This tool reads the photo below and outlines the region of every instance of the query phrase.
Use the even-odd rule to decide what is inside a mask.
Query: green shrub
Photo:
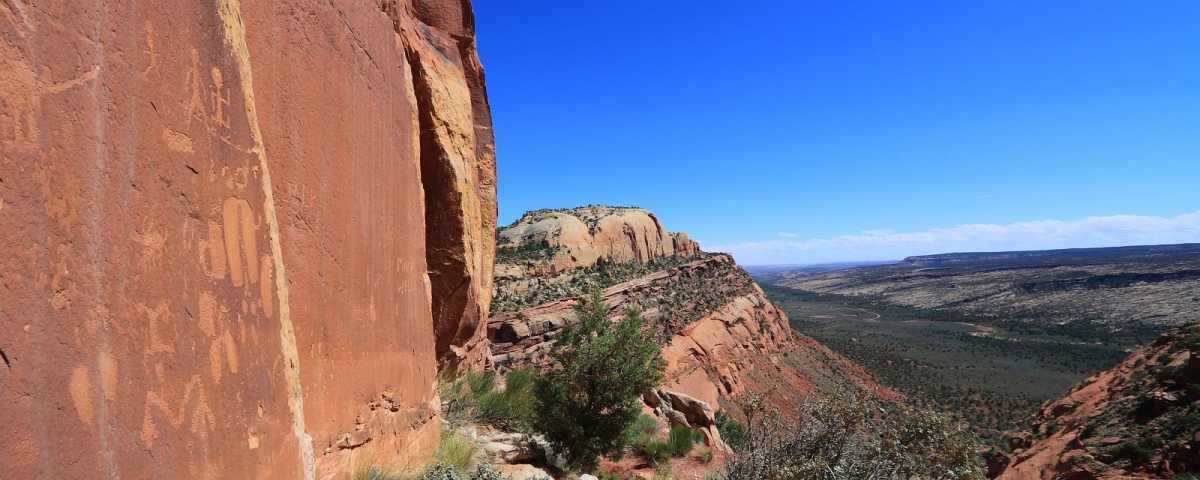
[[[485,393],[477,398],[478,414],[481,420],[492,425],[510,430],[524,430],[524,425],[533,415],[534,394],[533,389],[538,374],[532,367],[524,366],[509,371],[505,376],[505,389],[501,391],[493,390]]]
[[[680,425],[672,428],[669,435],[667,444],[671,455],[675,457],[684,457],[691,451],[697,439],[699,432],[688,427]]]
[[[724,443],[737,453],[741,451],[747,446],[747,433],[744,425],[731,417],[723,410],[718,410],[715,416],[716,425]]]
[[[562,452],[569,468],[584,471],[592,471],[602,455],[612,454],[619,455],[625,445],[627,428],[639,415],[641,394],[660,384],[666,364],[655,341],[655,332],[647,327],[639,311],[631,310],[622,321],[610,321],[606,317],[610,309],[597,288],[588,299],[583,299],[574,306],[578,322],[564,326],[559,332],[557,347],[550,354],[551,368],[538,378],[534,389],[537,414],[532,424],[557,450]]]
[[[725,475],[727,480],[805,479],[812,478],[915,478],[971,479],[985,477],[978,445],[965,424],[953,420],[951,416],[927,409],[881,401],[864,392],[846,393],[832,392],[819,401],[801,403],[798,423],[785,422],[776,410],[764,409],[763,398],[750,396],[742,404],[747,416],[747,445],[737,458],[727,461]]]
[[[646,414],[640,414],[635,421],[630,424],[626,434],[627,442],[638,450],[654,439],[654,437],[658,429],[658,420]]]
[[[670,448],[667,443],[654,440],[650,440],[642,449],[645,458],[653,464],[658,464],[668,462],[671,457],[671,453]]]
[[[470,394],[476,397],[481,396],[494,390],[495,384],[495,372],[473,371],[466,373],[466,381],[470,388]]]
[[[444,464],[453,471],[462,472],[472,471],[482,460],[482,452],[474,440],[452,431],[443,430],[437,452],[434,456],[434,460],[440,464]]]
[[[712,462],[714,458],[714,452],[710,449],[706,448],[699,451],[698,456],[699,460],[704,464],[708,464]]]
[[[351,476],[352,480],[404,480],[406,477],[402,469],[394,464],[388,464],[382,465],[376,464],[375,457],[368,455],[362,455],[359,459]]]
[[[440,462],[419,476],[419,480],[512,480],[512,476],[505,476],[498,471],[494,470],[486,463],[482,463],[472,470],[457,470],[453,467],[443,462]],[[458,473],[461,471],[469,471],[470,473],[465,475]]]
[[[1120,444],[1112,450],[1113,455],[1120,459],[1126,459],[1137,465],[1143,464],[1151,460],[1153,456],[1153,451],[1149,446],[1147,441],[1143,440],[1134,441],[1133,439]]]

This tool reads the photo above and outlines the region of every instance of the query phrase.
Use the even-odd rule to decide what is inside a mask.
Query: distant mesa
[[[1189,251],[1200,251],[1200,243],[1179,244],[1085,248],[1002,252],[972,252],[939,254],[908,257],[899,262],[900,265],[917,266],[934,266],[961,263],[1021,259],[1087,257],[1096,257],[1123,254],[1184,252]]]

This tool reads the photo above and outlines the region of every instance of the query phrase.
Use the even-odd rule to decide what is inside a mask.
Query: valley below
[[[1080,342],[1067,336],[1011,331],[975,323],[975,319],[878,302],[789,289],[759,280],[768,298],[786,313],[794,330],[819,342],[875,375],[881,383],[941,410],[959,415],[970,424],[973,431],[989,445],[1001,445],[1006,431],[1022,428],[1039,405],[1066,392],[1071,386],[1090,375],[1118,364],[1133,349],[1130,345]]]
[[[909,397],[909,401],[960,417],[989,449],[990,476],[1041,476],[1047,478],[1068,470],[1089,474],[1078,478],[1105,478],[1101,472],[1158,476],[1187,467],[1191,437],[1167,441],[1174,430],[1144,440],[1123,430],[1130,425],[1139,425],[1174,408],[1139,399],[1141,407],[1126,408],[1135,421],[1113,420],[1106,424],[1115,434],[1103,439],[1105,447],[1047,444],[1061,427],[1082,439],[1098,428],[1091,419],[1056,419],[1077,407],[1070,395],[1087,384],[1102,384],[1133,357],[1157,358],[1158,354],[1138,353],[1179,336],[1179,327],[1200,319],[1200,246],[1193,244],[1046,251],[950,254],[910,257],[893,264],[750,269],[769,299],[786,313],[792,328],[863,368],[882,385]],[[1190,397],[1190,386],[1176,393],[1181,361],[1163,356],[1156,364],[1135,367],[1154,372],[1134,375],[1136,388],[1170,399]],[[1121,405],[1120,387],[1103,401]],[[1168,386],[1142,382],[1142,378],[1165,378]]]

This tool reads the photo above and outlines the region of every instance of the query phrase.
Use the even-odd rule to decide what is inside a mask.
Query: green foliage
[[[712,462],[714,458],[714,452],[710,449],[706,448],[698,451],[698,457],[700,461],[704,464],[708,464]]]
[[[437,452],[433,455],[435,461],[455,471],[464,472],[473,470],[482,461],[483,453],[474,440],[452,431],[443,430]]]
[[[626,438],[627,443],[634,446],[636,449],[640,449],[653,440],[655,434],[658,428],[658,420],[643,413],[638,415],[635,421],[631,423],[627,429]]]
[[[352,480],[512,480],[512,476],[505,476],[485,462],[479,463],[480,452],[471,440],[448,431],[443,431],[442,441],[434,458],[434,463],[414,473],[409,469],[399,467],[393,464],[383,465],[375,464],[374,457],[361,456],[351,476]]]
[[[718,410],[715,416],[715,423],[723,441],[735,452],[741,452],[747,445],[748,441],[746,428],[743,424],[734,419],[724,410]]]
[[[791,290],[766,283],[763,288],[771,300],[786,312],[794,329],[811,337],[876,375],[880,383],[911,396],[928,401],[938,410],[958,416],[969,422],[973,433],[991,444],[1004,443],[1005,432],[1027,428],[1030,416],[1044,401],[1059,397],[1076,382],[1119,363],[1128,355],[1124,347],[1115,345],[1080,344],[1061,334],[1027,335],[1027,325],[980,335],[980,328],[966,324],[996,326],[997,320],[954,312],[938,312],[891,304],[883,301]]]
[[[457,470],[449,464],[440,462],[420,476],[418,480],[512,480],[512,477],[503,475],[498,471],[492,469],[488,464],[484,463],[479,465],[473,470]],[[457,473],[461,471],[469,471],[470,473],[465,475]]]
[[[1113,448],[1112,454],[1119,459],[1126,459],[1136,465],[1147,463],[1152,459],[1154,453],[1150,443],[1147,439],[1139,439],[1124,442]]]
[[[750,397],[742,408],[748,415],[748,444],[739,457],[728,462],[724,473],[727,480],[905,478],[982,479],[984,474],[978,453],[979,446],[965,426],[952,420],[949,416],[925,409],[879,401],[864,393],[844,394],[834,393],[819,401],[804,403],[799,423],[784,422],[774,410],[764,410],[761,398]]]
[[[694,256],[675,255],[653,258],[646,262],[628,262],[622,263],[602,262],[590,267],[570,270],[543,277],[545,283],[542,287],[530,289],[519,294],[508,288],[511,282],[518,282],[522,280],[498,279],[495,286],[496,294],[493,298],[491,308],[494,313],[510,312],[562,298],[576,297],[586,295],[596,288],[602,289],[648,275],[654,272],[670,269],[694,261],[709,257],[712,254],[702,254]],[[696,293],[696,285],[691,285],[691,290],[684,290],[677,293],[661,296],[655,300],[670,301],[669,297]],[[706,281],[712,281],[711,274],[705,272]],[[505,263],[499,257],[496,263]],[[744,277],[748,285],[749,277]]]
[[[536,370],[528,366],[522,366],[509,371],[505,376],[505,389],[501,391],[492,390],[485,393],[477,398],[479,416],[481,420],[495,426],[510,430],[523,430],[527,420],[533,416],[534,394],[533,390],[537,376]]]
[[[627,427],[637,419],[642,394],[660,383],[666,364],[654,339],[655,333],[647,328],[639,311],[630,311],[624,320],[611,321],[606,318],[610,308],[597,288],[589,298],[581,300],[575,308],[578,321],[563,328],[559,334],[557,347],[550,354],[551,368],[538,378],[534,389],[537,413],[532,426],[566,456],[568,468],[591,471],[598,463],[601,455],[618,454],[625,445]]]
[[[470,392],[473,396],[478,397],[492,391],[495,387],[495,372],[469,371],[466,375],[466,381],[470,388]]]
[[[683,457],[690,453],[700,435],[699,432],[688,427],[680,425],[672,428],[670,431],[667,443],[670,454],[674,457]]]
[[[667,443],[654,440],[652,440],[643,446],[643,454],[647,460],[656,465],[668,462],[672,456],[670,447]]]
[[[505,376],[505,387],[502,391],[495,388],[496,376],[494,372],[471,371],[459,379],[443,378],[439,384],[439,393],[443,402],[446,420],[455,425],[478,422],[486,423],[499,428],[515,431],[527,431],[528,419],[532,416],[534,400],[533,388],[538,374],[532,367],[522,366],[509,371]]]
[[[561,247],[552,247],[547,243],[543,241],[542,243],[529,243],[514,247],[496,247],[496,263],[515,263],[523,261],[534,261],[552,258]]]

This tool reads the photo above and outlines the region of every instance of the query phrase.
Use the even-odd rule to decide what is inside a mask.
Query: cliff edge
[[[896,394],[875,384],[868,373],[811,339],[793,331],[785,314],[768,300],[762,290],[728,255],[704,253],[682,233],[668,236],[655,216],[641,209],[586,206],[586,212],[602,212],[591,219],[576,217],[577,210],[532,212],[499,232],[501,250],[508,248],[522,256],[499,254],[492,316],[488,323],[488,335],[492,342],[493,363],[499,367],[539,358],[539,353],[554,347],[558,330],[574,319],[573,305],[592,288],[601,288],[605,302],[612,306],[611,318],[622,318],[632,307],[641,310],[648,323],[657,329],[665,358],[669,363],[661,391],[679,393],[704,402],[713,408],[741,414],[737,402],[747,390],[760,393],[786,413],[802,397],[842,388],[861,388],[891,399]],[[688,242],[683,249],[676,248],[675,238]]]

